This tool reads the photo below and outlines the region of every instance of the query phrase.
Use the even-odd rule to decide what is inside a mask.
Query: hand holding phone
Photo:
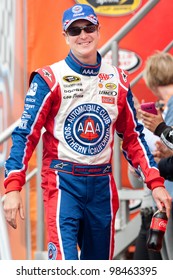
[[[141,110],[145,111],[149,113],[151,113],[157,115],[157,110],[155,106],[155,103],[153,102],[150,102],[146,103],[142,103],[141,106]]]

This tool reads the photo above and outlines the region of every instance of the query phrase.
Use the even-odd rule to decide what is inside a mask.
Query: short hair
[[[146,64],[144,69],[143,76],[147,86],[152,90],[159,86],[165,86],[173,84],[173,57],[171,54],[163,52],[158,51],[153,55],[152,55],[146,60]]]

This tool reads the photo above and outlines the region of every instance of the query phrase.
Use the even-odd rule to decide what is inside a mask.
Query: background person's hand
[[[166,158],[172,156],[173,156],[173,150],[170,150],[164,143],[160,141],[156,141],[155,145],[156,147],[155,151],[152,152],[154,153],[152,153],[156,162],[158,163],[162,158]]]
[[[139,115],[140,113],[140,118],[141,118],[144,125],[144,126],[152,132],[154,133],[154,132],[156,128],[160,123],[164,121],[163,116],[162,118],[162,114],[158,108],[157,111],[157,115],[146,112],[140,109],[138,109]]]

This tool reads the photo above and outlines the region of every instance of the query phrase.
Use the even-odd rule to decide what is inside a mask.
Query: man
[[[48,251],[49,259],[78,259],[78,248],[80,248],[80,259],[112,259],[114,250],[114,232],[115,216],[119,206],[118,195],[113,177],[111,164],[112,160],[114,136],[115,131],[123,140],[123,150],[127,159],[141,175],[152,192],[159,209],[162,209],[162,202],[166,207],[168,217],[170,210],[170,197],[164,186],[164,180],[160,175],[152,156],[149,151],[142,133],[143,126],[137,122],[133,102],[133,98],[128,84],[127,74],[123,71],[103,62],[97,50],[100,34],[100,28],[98,19],[92,8],[87,5],[76,5],[64,12],[63,19],[63,34],[67,43],[70,47],[70,52],[66,59],[38,70],[31,75],[31,82],[29,90],[26,96],[24,112],[21,119],[21,124],[13,133],[13,146],[9,157],[6,163],[6,178],[4,184],[6,188],[6,197],[4,203],[4,207],[6,218],[10,225],[16,228],[16,215],[18,210],[21,217],[24,218],[20,192],[25,182],[25,174],[29,160],[39,140],[42,127],[46,130],[43,136],[43,155],[42,184],[46,214],[48,237]],[[17,148],[20,143],[20,150]]]

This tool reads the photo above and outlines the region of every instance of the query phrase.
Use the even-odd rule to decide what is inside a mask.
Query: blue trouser
[[[79,259],[88,260],[105,260],[112,259],[114,247],[114,229],[115,215],[118,208],[118,199],[116,187],[111,172],[103,173],[104,168],[90,166],[90,170],[88,166],[79,166],[83,169],[76,168],[77,172],[70,173],[67,166],[64,171],[58,169],[50,170],[55,175],[50,175],[50,183],[49,211],[48,209],[49,214],[47,219],[49,235],[49,259],[58,259],[75,260]],[[89,176],[88,171],[93,174]],[[83,171],[83,175],[79,174]]]

